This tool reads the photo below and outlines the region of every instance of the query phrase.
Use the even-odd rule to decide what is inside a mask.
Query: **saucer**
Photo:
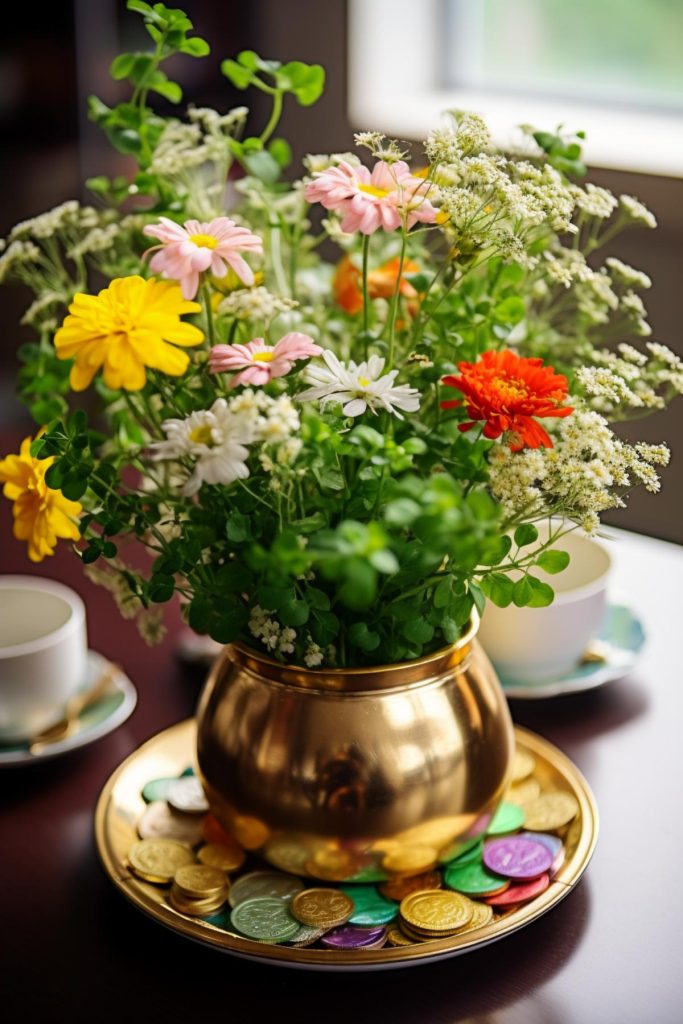
[[[581,692],[597,688],[628,674],[636,665],[645,641],[645,633],[642,623],[632,608],[622,603],[609,603],[603,626],[597,638],[590,646],[591,657],[563,675],[535,682],[513,679],[503,673],[498,673],[504,691],[508,697],[518,699],[541,699]]]
[[[28,741],[5,744],[0,743],[0,767],[13,766],[50,759],[91,743],[108,734],[125,722],[133,712],[137,702],[136,688],[120,669],[112,678],[109,689],[97,702],[87,707],[78,718],[74,731],[63,740],[53,743],[34,754],[30,752]],[[87,655],[87,672],[83,690],[94,686],[109,664],[108,660],[91,649]]]

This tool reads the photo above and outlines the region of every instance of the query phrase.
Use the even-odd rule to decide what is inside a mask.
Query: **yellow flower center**
[[[257,362],[271,362],[274,357],[274,351],[261,351],[253,354],[253,360]]]
[[[211,426],[205,424],[192,430],[189,436],[192,442],[212,447],[214,443]]]
[[[218,244],[218,240],[213,236],[203,233],[189,235],[189,240],[198,247],[207,248],[212,250],[216,248]]]
[[[389,194],[389,190],[381,189],[369,184],[359,184],[359,190],[378,198],[383,198]]]
[[[371,380],[366,377],[362,376],[358,378],[358,382],[361,387],[366,388],[371,384]]]

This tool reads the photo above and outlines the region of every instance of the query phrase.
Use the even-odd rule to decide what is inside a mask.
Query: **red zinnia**
[[[510,442],[510,447],[514,452],[524,448],[553,447],[552,442],[546,431],[533,417],[565,417],[573,412],[573,408],[560,405],[567,398],[568,384],[565,376],[556,374],[552,366],[544,366],[541,358],[522,358],[510,350],[484,352],[477,363],[462,362],[458,364],[459,376],[448,375],[442,379],[442,384],[459,389],[464,394],[464,400],[451,400],[440,402],[442,409],[465,405],[470,420],[459,424],[460,431],[468,431],[477,421],[486,420],[483,433],[486,438],[496,439],[505,431],[515,432],[519,440]]]

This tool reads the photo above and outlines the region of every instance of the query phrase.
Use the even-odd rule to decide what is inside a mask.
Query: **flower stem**
[[[368,275],[368,260],[369,254],[370,234],[363,235],[362,262],[362,286],[363,308],[363,333],[367,335],[369,319]],[[367,360],[368,354],[366,337],[364,341],[365,349],[365,359]]]
[[[215,340],[213,318],[211,306],[211,300],[208,286],[205,282],[201,287],[202,297],[204,302],[207,328],[207,335],[210,346],[214,346]]]
[[[270,118],[260,137],[260,141],[264,145],[272,135],[280,119],[282,113],[283,99],[282,91],[276,90],[273,93],[273,107]]]
[[[404,225],[402,233],[401,249],[395,289],[392,299],[389,317],[388,349],[387,370],[392,370],[393,363],[396,316],[397,314],[401,283],[406,251],[407,233]]]

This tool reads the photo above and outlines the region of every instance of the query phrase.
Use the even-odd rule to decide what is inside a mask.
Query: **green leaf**
[[[441,630],[446,640],[449,644],[457,641],[460,635],[460,628],[455,620],[447,616],[441,620]]]
[[[514,584],[513,601],[517,607],[544,607],[552,603],[554,596],[551,586],[528,574]]]
[[[376,598],[377,590],[377,572],[368,562],[358,557],[352,557],[344,565],[346,580],[339,589],[339,599],[348,607],[354,610],[363,610],[371,605]]]
[[[109,72],[112,78],[116,80],[121,80],[127,78],[134,66],[136,58],[136,54],[126,53],[118,55],[112,62],[110,66]]]
[[[570,557],[568,552],[559,550],[549,550],[541,553],[537,560],[538,567],[550,574],[556,574],[561,572],[569,566]]]
[[[226,524],[226,534],[228,539],[236,543],[240,543],[249,539],[251,535],[250,522],[247,516],[238,512],[233,512],[228,516]]]
[[[407,498],[398,498],[388,503],[384,511],[384,517],[386,522],[394,526],[405,527],[410,526],[418,517],[422,511],[418,502],[406,497]]]
[[[280,605],[278,609],[278,617],[283,625],[293,627],[297,627],[305,624],[308,620],[310,612],[308,605],[305,601],[297,599],[292,599]]]
[[[73,501],[78,501],[86,491],[88,486],[88,476],[84,474],[84,467],[87,475],[87,467],[77,466],[66,474],[60,488],[65,497]]]
[[[516,528],[514,535],[514,542],[519,547],[527,546],[535,542],[538,538],[538,529],[532,524],[522,524]]]
[[[251,153],[246,153],[241,157],[241,162],[248,172],[262,181],[267,184],[272,184],[276,182],[280,176],[280,166],[271,154],[266,150],[261,150]]]
[[[350,643],[364,651],[369,652],[374,650],[380,645],[380,636],[377,632],[370,630],[365,622],[356,622],[351,625],[348,632],[348,636]]]
[[[485,606],[485,596],[480,586],[474,583],[469,583],[469,593],[476,609],[480,615],[483,613]]]
[[[127,9],[144,15],[151,15],[153,11],[151,6],[141,0],[127,0]]]
[[[156,604],[162,604],[172,599],[175,588],[175,582],[173,578],[166,575],[162,572],[155,572],[148,587],[147,593],[147,597]]]
[[[92,564],[100,557],[101,551],[99,545],[91,544],[81,553],[81,558],[84,564]]]
[[[180,50],[183,54],[198,58],[209,55],[210,51],[210,47],[209,42],[198,36],[185,40],[181,45]]]
[[[247,89],[254,77],[252,71],[231,59],[226,59],[221,64],[221,71],[236,88],[242,90]]]
[[[526,314],[526,309],[524,300],[517,296],[509,296],[496,305],[493,310],[493,314],[494,318],[504,323],[511,324],[515,324],[522,320]]]
[[[305,594],[308,605],[313,609],[327,611],[330,607],[330,599],[325,592],[317,588],[308,586],[310,587],[306,587]]]
[[[391,575],[397,572],[400,568],[399,563],[394,553],[387,549],[383,549],[370,553],[369,562],[377,571],[386,575]]]
[[[59,460],[48,468],[45,474],[45,482],[48,487],[56,490],[60,489],[64,478],[64,474]]]
[[[291,165],[292,159],[292,150],[287,140],[278,137],[272,140],[267,147],[269,152],[280,168],[284,169]]]
[[[485,595],[497,606],[503,608],[508,606],[512,601],[513,597],[514,583],[508,576],[502,573],[490,573],[480,581],[481,588]]]
[[[177,83],[159,78],[155,76],[154,80],[149,84],[149,88],[159,94],[173,103],[179,103],[182,99],[183,94],[181,87]],[[164,73],[158,72],[159,76]]]
[[[402,635],[407,639],[415,643],[423,645],[431,640],[434,634],[434,627],[425,618],[417,617],[405,622],[401,629]]]
[[[300,61],[292,61],[283,65],[275,76],[277,85],[286,91],[293,92],[300,105],[305,106],[311,106],[319,98],[324,88],[325,78],[325,72],[321,65],[309,65]]]
[[[193,598],[189,607],[188,618],[188,622],[191,628],[202,635],[207,632],[208,627],[211,616],[211,602],[207,595],[203,594],[199,594]]]

